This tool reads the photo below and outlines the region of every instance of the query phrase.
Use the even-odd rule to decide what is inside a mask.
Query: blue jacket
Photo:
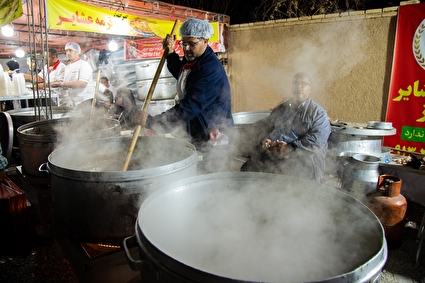
[[[184,95],[177,105],[166,111],[153,117],[149,116],[147,120],[146,127],[158,132],[170,132],[183,122],[186,123],[186,129],[192,138],[192,142],[201,142],[209,140],[209,129],[216,127],[231,139],[233,135],[234,125],[231,109],[231,102],[230,87],[226,73],[218,58],[216,56],[212,49],[208,46],[206,50],[188,76]],[[178,80],[183,67],[187,61],[184,57],[181,61],[177,53],[173,53],[167,56],[167,66],[171,74]]]

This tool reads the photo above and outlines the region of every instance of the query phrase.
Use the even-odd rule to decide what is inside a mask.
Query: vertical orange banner
[[[384,138],[383,145],[388,147],[425,154],[425,3],[409,5],[399,7],[392,71],[386,121],[391,122],[398,132],[393,136],[388,136]]]

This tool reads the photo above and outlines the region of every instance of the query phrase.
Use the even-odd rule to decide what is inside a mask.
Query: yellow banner
[[[16,19],[22,16],[23,12],[22,7],[22,1],[20,0],[3,0],[5,1],[1,1],[0,8],[0,27],[2,27]]]
[[[131,36],[138,36],[147,38],[152,37],[159,37],[164,38],[166,34],[171,32],[175,20],[164,20],[133,15],[96,7],[79,2],[70,0],[46,0],[47,5],[48,25],[50,29],[71,30],[109,34]],[[210,41],[217,42],[219,38],[218,30],[218,22],[211,22],[215,32]]]

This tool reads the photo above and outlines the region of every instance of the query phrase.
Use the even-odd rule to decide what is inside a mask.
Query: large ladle
[[[153,93],[155,88],[161,72],[167,56],[169,53],[169,47],[167,46],[164,50],[153,79],[149,90],[144,102],[142,110],[147,112]],[[141,130],[145,125],[137,125],[133,133],[133,137],[124,163],[122,171],[127,171],[133,152],[139,135]],[[172,30],[170,34],[172,37],[175,34],[178,23],[178,19],[174,23]]]

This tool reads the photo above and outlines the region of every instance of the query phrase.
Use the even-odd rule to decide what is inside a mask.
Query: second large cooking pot
[[[348,195],[334,188],[289,176],[260,173],[236,172],[227,172],[191,177],[165,186],[148,197],[141,206],[138,216],[135,235],[124,240],[125,251],[137,241],[141,259],[134,259],[127,253],[129,264],[135,270],[141,270],[142,282],[378,282],[381,271],[387,259],[387,248],[383,229],[378,219],[367,207]]]
[[[82,115],[81,111],[76,110],[71,107],[51,107],[52,114],[49,109],[41,107],[41,113],[38,108],[29,107],[31,108],[27,108],[8,110],[7,112],[11,117],[13,122],[14,134],[15,132],[13,145],[18,146],[17,134],[17,130],[19,127],[28,123],[40,120],[53,119],[68,117],[76,117]],[[47,113],[44,111],[48,111]]]
[[[58,227],[66,233],[70,238],[78,241],[91,242],[121,243],[123,238],[134,233],[134,226],[141,203],[153,192],[164,185],[186,177],[196,175],[198,156],[194,146],[189,143],[176,139],[157,137],[140,137],[137,141],[128,170],[122,171],[127,152],[132,139],[119,137],[114,138],[90,140],[61,147],[53,151],[48,158],[47,168],[51,176],[51,185],[54,211]]]
[[[38,168],[43,163],[47,162],[47,157],[57,146],[90,139],[111,137],[120,135],[121,128],[119,120],[105,118],[95,117],[89,119],[85,118],[71,117],[73,118],[62,118],[39,121],[28,123],[21,126],[17,129],[17,134],[23,170],[30,175],[40,175]]]

